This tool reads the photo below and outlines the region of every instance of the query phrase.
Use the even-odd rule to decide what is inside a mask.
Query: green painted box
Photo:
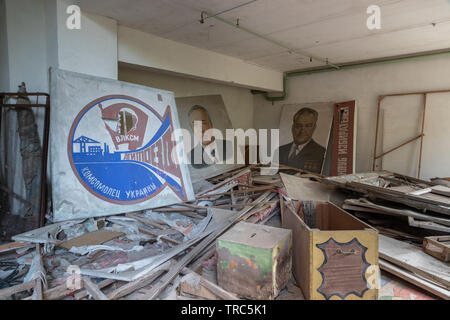
[[[216,240],[216,247],[218,258],[217,273],[219,286],[228,291],[249,299],[267,300],[274,299],[285,286],[291,275],[292,261],[292,230],[271,227],[244,222],[240,222]]]

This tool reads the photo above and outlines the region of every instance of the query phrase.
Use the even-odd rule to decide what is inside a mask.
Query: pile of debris
[[[434,179],[426,181],[395,173],[384,171],[349,175],[322,179],[323,183],[351,192],[346,197],[342,207],[376,228],[380,232],[379,243],[379,267],[435,295],[445,299],[450,299],[450,188],[448,179]]]
[[[197,185],[196,200],[155,209],[118,215],[51,223],[42,228],[11,237],[15,242],[0,246],[0,299],[128,299],[178,299],[198,297],[221,299],[238,299],[236,295],[228,292],[217,286],[216,268],[216,239],[231,227],[241,221],[257,224],[264,224],[280,212],[278,192],[279,178],[259,176],[259,167],[254,166],[231,171]]]
[[[133,300],[166,299],[192,300],[281,299],[328,299],[336,295],[344,299],[361,289],[360,298],[375,299],[379,296],[376,286],[367,291],[367,283],[361,283],[361,277],[349,277],[334,284],[334,276],[339,270],[340,257],[352,259],[356,267],[366,271],[366,264],[378,265],[384,270],[444,299],[450,299],[449,233],[450,229],[450,187],[439,185],[439,180],[428,182],[388,172],[357,174],[330,178],[287,167],[281,167],[277,175],[264,175],[264,168],[256,165],[231,171],[195,185],[196,195],[195,201],[126,214],[51,223],[42,228],[14,236],[14,242],[0,246],[0,299],[26,300],[87,299],[110,300],[116,299]],[[357,249],[336,250],[335,245],[352,246]],[[269,277],[258,278],[260,270],[265,270]],[[330,248],[338,255],[327,260]],[[240,267],[249,265],[245,272],[236,272]],[[328,278],[328,266],[332,276]],[[252,274],[252,268],[259,271]]]

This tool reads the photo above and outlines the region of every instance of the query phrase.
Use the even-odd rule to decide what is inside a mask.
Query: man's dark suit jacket
[[[316,173],[321,173],[322,166],[324,159],[326,149],[317,143],[312,139],[300,152],[298,155],[293,157],[294,158],[289,159],[289,154],[291,150],[292,145],[294,142],[284,145],[279,148],[279,164],[305,170]]]
[[[204,149],[202,145],[200,144],[199,144],[193,148],[189,153],[188,156],[191,160],[191,165],[196,169],[201,169],[209,166],[211,165],[206,163],[203,157],[207,155],[204,153]],[[224,140],[218,140],[217,139],[216,144],[218,148],[221,144],[223,147],[223,154],[219,154],[218,157],[225,165],[226,158],[226,154],[227,146],[230,150],[231,149],[231,145],[228,141]],[[194,164],[194,156],[195,152],[194,152],[196,148],[201,148],[202,162],[201,164]]]

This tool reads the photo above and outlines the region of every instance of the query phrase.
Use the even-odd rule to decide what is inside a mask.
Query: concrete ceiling
[[[328,60],[336,64],[352,62],[441,50],[450,48],[450,0],[259,0],[251,2],[244,0],[79,0],[82,10],[113,18],[120,24],[172,40],[235,57],[265,67],[281,71],[300,70],[320,66],[324,64],[295,53],[212,18],[206,19],[204,24],[199,23],[202,11],[217,13],[226,11],[219,16],[232,22],[239,18],[239,24],[244,27],[291,47]],[[366,27],[367,15],[366,10],[369,5],[379,5],[381,9],[381,30],[371,30]],[[230,9],[247,3],[249,4],[230,10]]]

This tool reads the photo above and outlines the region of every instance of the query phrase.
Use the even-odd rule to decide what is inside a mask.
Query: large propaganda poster
[[[189,164],[190,173],[193,183],[210,178],[240,167],[245,164],[237,164],[236,150],[233,141],[226,141],[226,130],[233,128],[222,97],[221,95],[207,95],[203,96],[183,97],[176,98],[177,108],[179,115],[181,127],[189,132],[191,139],[184,139],[186,153]],[[195,135],[194,124],[196,121],[201,123],[201,137],[197,137],[198,143],[197,145],[193,139]],[[221,133],[221,137],[215,137],[212,139],[207,139],[207,130],[214,129]],[[195,158],[196,151],[200,153],[198,159]]]
[[[323,173],[324,161],[328,145],[333,118],[333,103],[329,102],[323,103],[310,103],[292,104],[284,105],[282,111],[280,121],[280,136],[279,159],[279,164],[316,173]]]
[[[356,101],[346,101],[348,102],[337,103],[334,107],[334,115],[332,141],[333,139],[332,151],[331,170],[330,175],[335,176],[353,174],[355,170],[355,156],[356,128],[355,124],[356,116]]]
[[[53,70],[51,76],[51,109],[50,146],[53,208],[55,221],[115,214],[152,208],[192,200],[194,196],[188,169],[182,160],[185,156],[182,141],[174,141],[173,131],[180,127],[173,93],[118,81],[88,76],[60,70]]]

